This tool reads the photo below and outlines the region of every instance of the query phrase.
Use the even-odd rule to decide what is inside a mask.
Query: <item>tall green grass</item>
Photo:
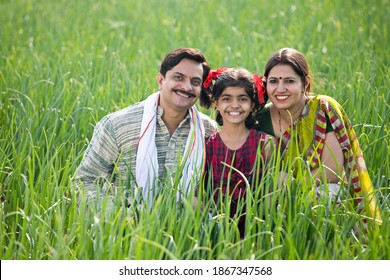
[[[390,136],[389,30],[388,15],[390,11],[390,1],[298,1],[293,2],[277,1],[122,1],[118,0],[100,1],[36,1],[1,1],[0,34],[0,175],[1,259],[390,259],[389,194]],[[167,181],[166,191],[152,209],[138,209],[138,216],[124,205],[125,198],[120,190],[115,198],[114,208],[104,203],[101,209],[76,196],[70,185],[70,181],[92,134],[94,124],[107,113],[141,100],[157,89],[156,77],[162,57],[172,49],[180,47],[195,47],[203,50],[213,68],[221,66],[242,66],[261,74],[269,54],[285,46],[297,48],[305,54],[311,66],[315,92],[335,97],[344,107],[354,124],[381,207],[383,224],[366,233],[355,234],[352,228],[359,217],[349,209],[347,200],[337,209],[326,200],[314,203],[308,188],[299,181],[308,174],[303,165],[297,180],[281,191],[275,188],[276,173],[272,169],[256,189],[248,194],[247,235],[240,240],[236,225],[238,219],[229,219],[229,200],[217,206],[209,199],[206,192],[199,191],[200,200],[213,214],[191,206],[191,195],[184,204],[177,205],[173,186]],[[213,112],[201,109],[208,114]]]

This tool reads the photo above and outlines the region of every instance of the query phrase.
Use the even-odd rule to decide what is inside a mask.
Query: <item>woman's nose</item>
[[[284,84],[281,80],[278,84],[277,90],[279,91],[277,92],[284,92],[286,89]]]

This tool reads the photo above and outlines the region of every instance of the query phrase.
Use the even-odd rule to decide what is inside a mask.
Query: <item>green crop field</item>
[[[0,5],[0,221],[0,260],[95,259],[178,259],[182,260],[225,259],[309,260],[313,259],[390,260],[390,156],[390,73],[389,28],[390,0],[319,1],[311,0],[282,1],[190,0],[104,0],[1,0]],[[287,190],[271,192],[269,205],[261,196],[262,190],[248,194],[247,235],[239,239],[235,220],[228,219],[229,203],[220,206],[222,213],[209,216],[207,212],[191,208],[191,196],[182,206],[175,203],[174,185],[168,182],[166,192],[156,202],[153,209],[139,209],[138,215],[124,206],[123,188],[119,189],[111,208],[107,197],[101,208],[89,204],[71,188],[71,178],[80,162],[96,123],[106,114],[144,99],[158,89],[156,79],[161,59],[169,51],[181,47],[195,47],[204,52],[212,68],[240,66],[261,74],[270,54],[283,47],[293,47],[305,54],[311,67],[314,93],[331,95],[344,106],[357,132],[380,207],[383,221],[366,232],[351,230],[360,217],[343,204],[338,208],[324,200],[314,204],[299,177]],[[275,175],[271,173],[258,189],[272,188]],[[209,198],[200,192],[200,199],[208,208],[213,206]],[[213,115],[212,111],[202,109],[206,114]]]

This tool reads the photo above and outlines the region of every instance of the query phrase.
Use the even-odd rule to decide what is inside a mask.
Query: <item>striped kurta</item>
[[[116,190],[119,184],[123,184],[131,192],[136,185],[135,174],[137,147],[137,142],[140,136],[140,132],[144,108],[144,102],[140,102],[126,108],[110,114],[106,116],[96,124],[92,138],[86,150],[83,158],[75,174],[75,181],[78,186],[83,185],[85,186],[88,197],[96,198],[100,201],[106,191],[110,189]],[[175,132],[171,135],[162,119],[163,109],[159,106],[157,112],[156,136],[155,138],[159,168],[159,179],[166,175],[174,175],[177,167],[178,157],[179,153],[183,155],[190,128],[190,118],[188,114],[181,122]],[[205,129],[205,137],[209,136],[216,131],[217,127],[216,122],[204,114],[200,113]]]

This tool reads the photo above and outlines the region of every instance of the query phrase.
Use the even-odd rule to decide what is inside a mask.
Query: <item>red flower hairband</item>
[[[215,70],[210,70],[209,74],[208,75],[203,84],[203,87],[208,89],[212,82],[212,80],[216,80],[219,75],[220,75],[227,70],[231,68],[223,67],[222,67]]]
[[[260,104],[265,104],[265,96],[264,98],[265,92],[265,88],[262,80],[256,73],[252,75],[254,76],[253,77],[257,91],[258,100]]]
[[[253,77],[257,91],[257,95],[259,103],[261,104],[265,104],[265,96],[264,98],[265,92],[265,88],[262,80],[256,73],[252,75],[254,76]],[[217,79],[219,75],[232,68],[222,67],[215,70],[210,70],[209,74],[208,75],[203,84],[203,88],[207,88],[211,85],[212,81]]]

